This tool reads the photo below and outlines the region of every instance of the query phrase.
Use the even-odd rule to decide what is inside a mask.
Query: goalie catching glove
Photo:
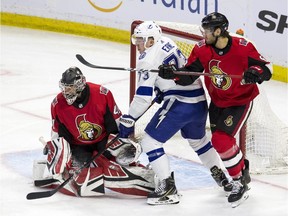
[[[132,163],[137,161],[139,157],[142,152],[142,148],[141,148],[140,144],[128,138],[127,139],[123,138],[119,138],[117,141],[108,148],[108,151],[116,158],[116,162],[121,165],[123,166],[127,166]],[[110,134],[108,138],[108,144],[116,135],[114,134]]]

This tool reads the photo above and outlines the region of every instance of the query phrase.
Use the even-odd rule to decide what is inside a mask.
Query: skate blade
[[[247,199],[248,199],[249,195],[247,192],[245,192],[240,200],[236,201],[231,203],[231,207],[234,208],[238,206],[242,203]]]
[[[159,198],[149,198],[147,199],[147,203],[150,205],[163,205],[174,204],[178,204],[180,201],[180,197],[183,195],[177,194],[173,194],[175,195],[170,195],[165,197]]]
[[[228,192],[224,191],[225,195],[225,197],[229,197],[229,196],[231,192]]]

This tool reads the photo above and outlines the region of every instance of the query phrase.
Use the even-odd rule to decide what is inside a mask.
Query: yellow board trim
[[[1,12],[1,25],[5,25],[37,29],[49,31],[65,33],[78,35],[117,42],[126,44],[130,44],[130,35],[129,31],[127,31],[111,28],[100,26],[73,22],[39,17],[22,15],[18,14],[14,14]]]
[[[287,83],[288,83],[288,68],[286,67],[275,65],[273,65],[273,72],[272,79],[275,80],[281,81]]]
[[[43,30],[57,32],[79,35],[94,38],[100,39],[122,43],[126,44],[130,44],[130,32],[122,30],[100,26],[93,25],[66,21],[39,17],[31,16],[16,14],[1,12],[1,25],[5,25],[21,27]],[[272,79],[288,83],[288,68],[283,66],[273,65],[273,74]]]

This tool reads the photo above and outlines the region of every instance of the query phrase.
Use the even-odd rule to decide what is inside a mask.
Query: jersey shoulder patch
[[[199,47],[201,47],[205,45],[206,43],[205,44],[205,39],[202,40],[197,43],[198,48]]]
[[[246,39],[242,38],[240,38],[239,41],[239,45],[246,46],[247,46],[248,42],[249,43]]]
[[[108,89],[103,86],[100,86],[100,94],[102,94],[107,95],[109,91]]]

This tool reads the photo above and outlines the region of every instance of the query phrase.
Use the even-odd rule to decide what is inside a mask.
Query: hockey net
[[[260,93],[254,101],[253,109],[247,122],[243,127],[237,137],[237,142],[245,156],[250,162],[250,172],[256,174],[266,173],[264,174],[288,173],[288,126],[279,119],[272,110],[264,90],[260,86]],[[188,57],[195,43],[202,39],[198,25],[194,25],[166,22],[157,22],[162,28],[163,35],[167,36],[174,40],[185,56]],[[161,105],[155,103],[137,122],[135,128],[135,136],[142,137],[146,125],[160,106]],[[131,43],[130,48],[130,68],[136,68],[136,59],[138,54],[135,47]],[[130,75],[130,103],[132,99],[136,88],[136,74],[132,72]],[[173,143],[179,146],[187,142],[181,138],[180,133],[177,133],[172,139],[166,142]],[[131,35],[135,27],[143,21],[134,21],[131,26]],[[207,123],[207,133],[211,135],[208,122]],[[206,93],[208,101],[209,101],[209,97]]]

